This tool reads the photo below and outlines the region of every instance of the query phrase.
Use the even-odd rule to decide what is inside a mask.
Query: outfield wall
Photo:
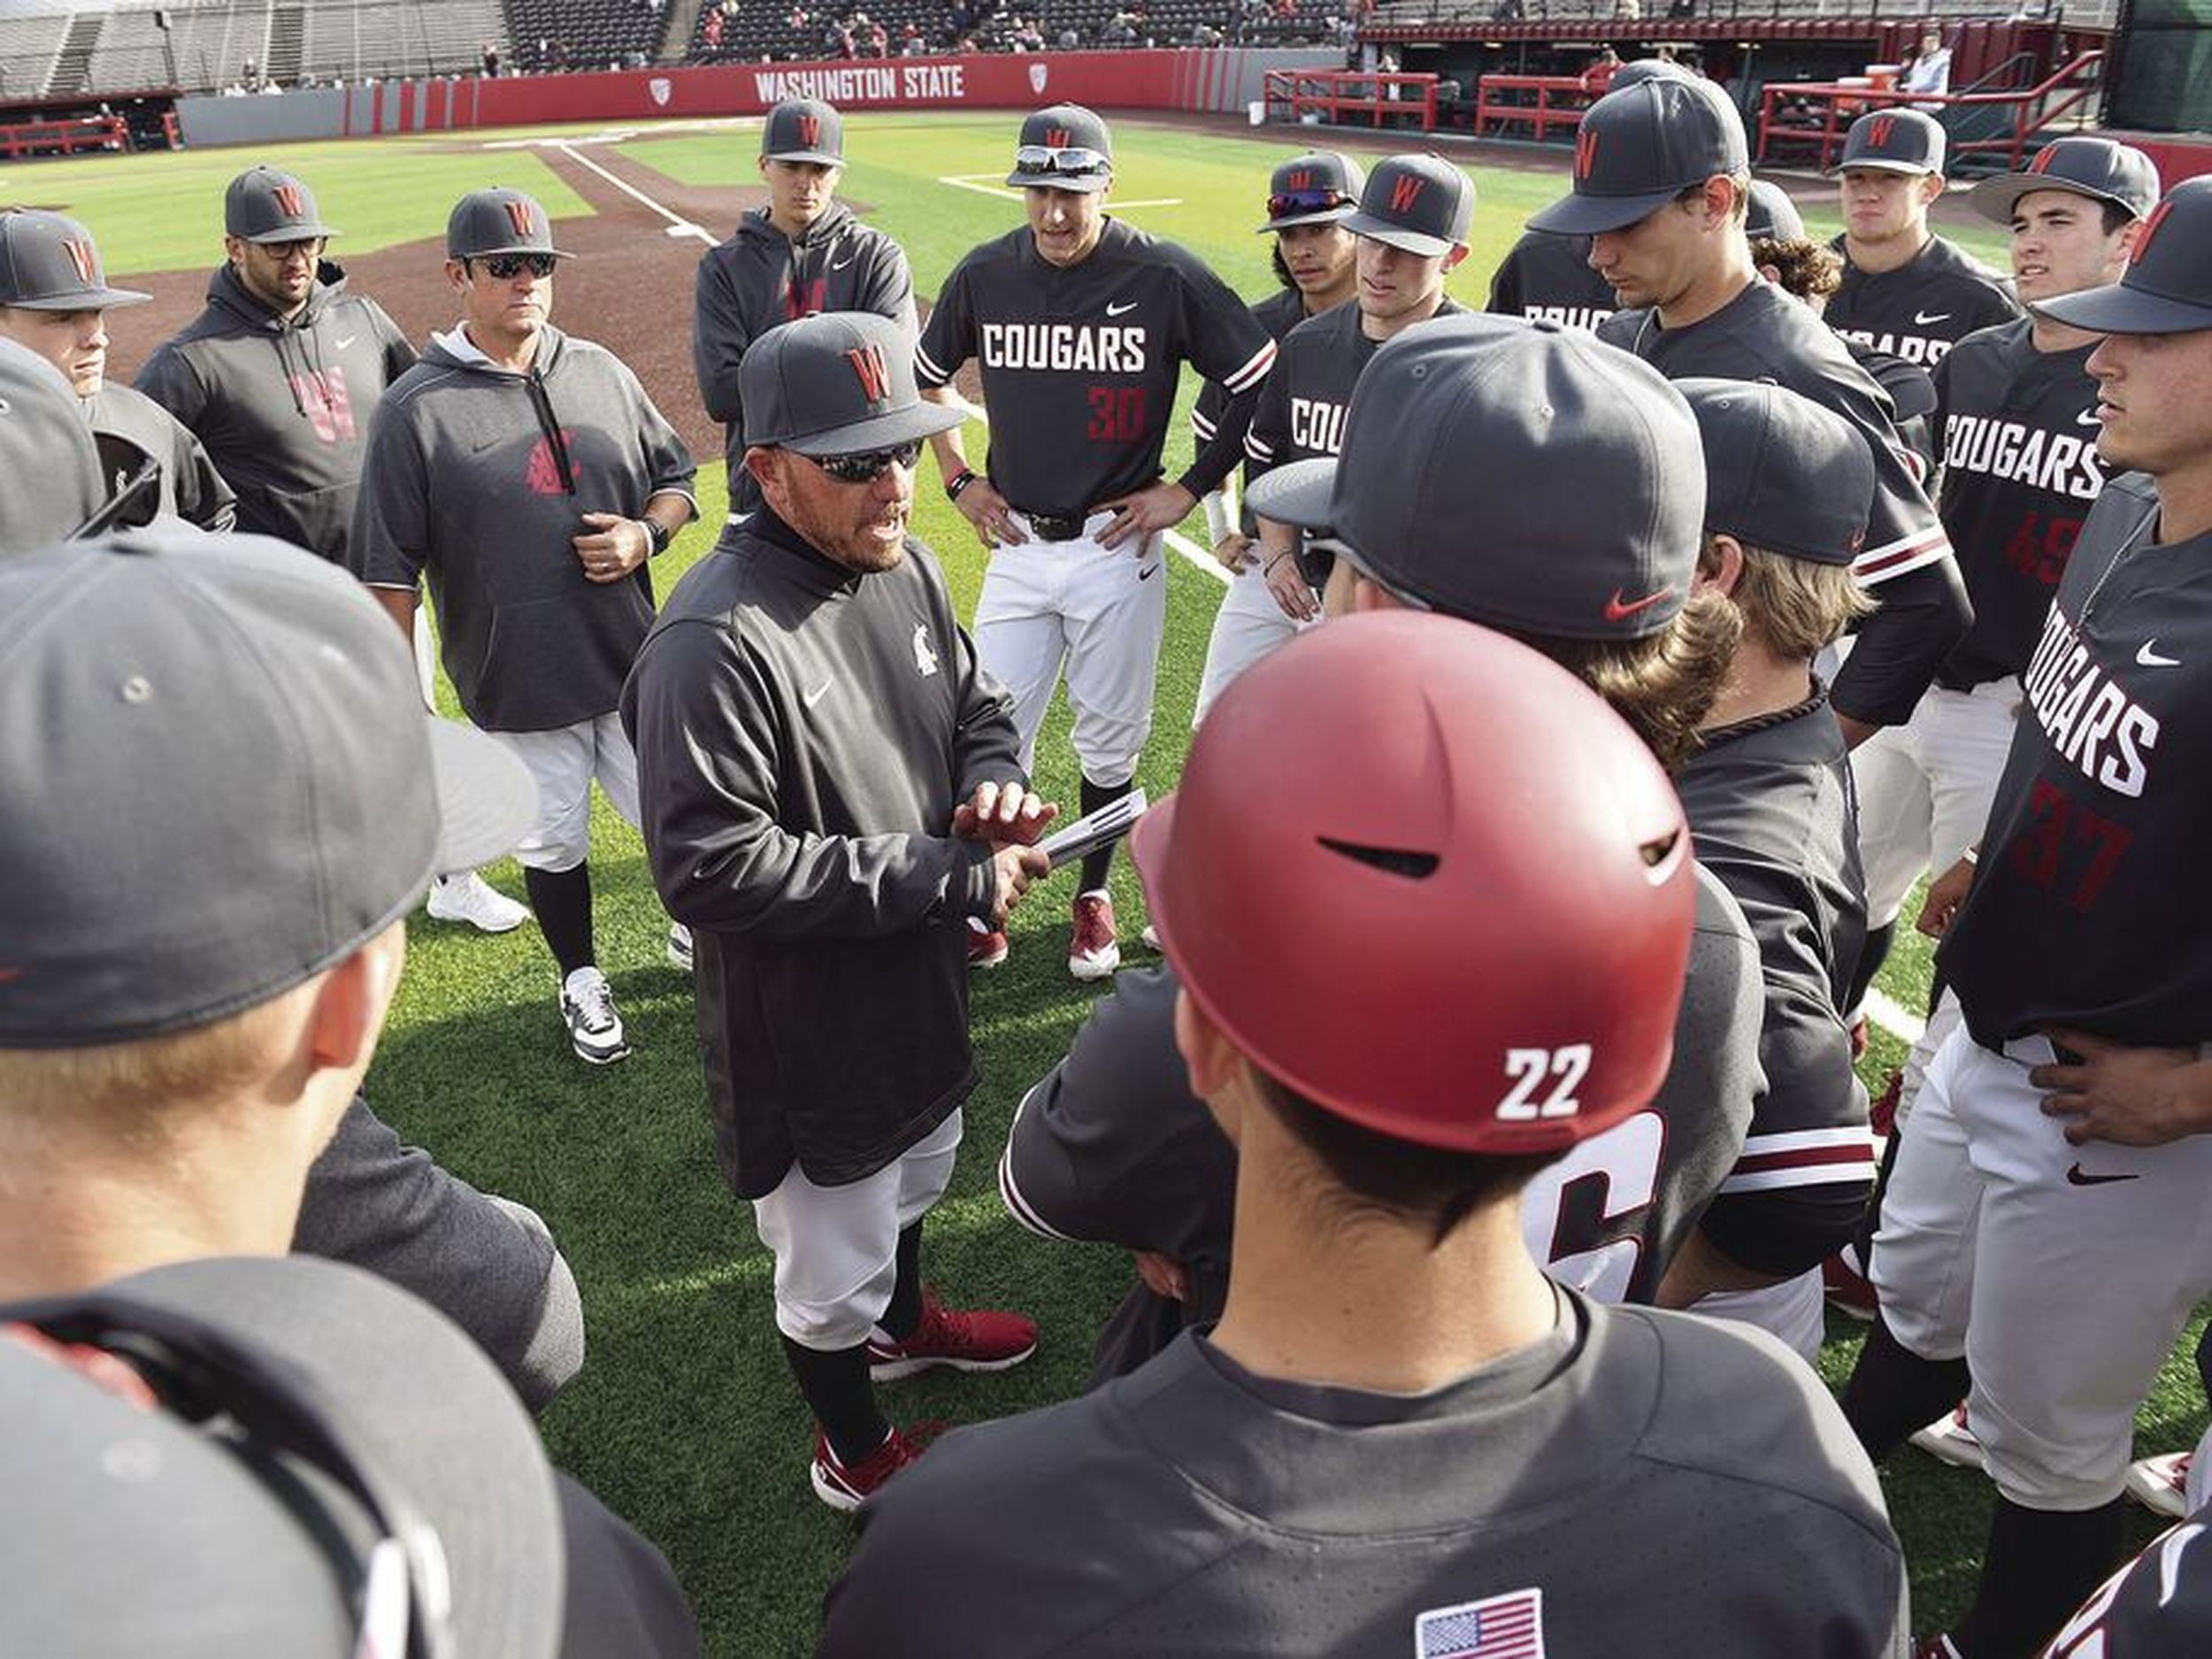
[[[1342,53],[1330,49],[1276,50],[1224,48],[1010,55],[660,68],[562,75],[385,81],[377,85],[246,98],[196,97],[179,100],[177,113],[185,143],[201,147],[567,122],[759,114],[787,96],[818,96],[845,110],[1033,109],[1048,102],[1072,101],[1110,109],[1239,112],[1263,98],[1267,70],[1340,67]]]

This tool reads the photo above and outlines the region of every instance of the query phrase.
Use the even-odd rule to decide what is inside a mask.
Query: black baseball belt
[[[1063,542],[1081,538],[1088,515],[1084,513],[1063,514],[1015,507],[1011,510],[1023,517],[1034,538],[1048,542]]]

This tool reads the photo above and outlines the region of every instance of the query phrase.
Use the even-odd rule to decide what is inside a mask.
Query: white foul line
[[[1864,1000],[1864,1010],[1869,1020],[1908,1045],[1918,1043],[1925,1030],[1925,1021],[1904,1008],[1878,988],[1870,987]]]
[[[701,227],[684,219],[581,153],[570,142],[562,140],[553,146],[668,221],[668,234],[672,236],[694,236],[710,247],[716,245],[716,239]]]

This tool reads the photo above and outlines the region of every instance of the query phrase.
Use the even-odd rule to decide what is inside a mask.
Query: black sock
[[[1968,1659],[2032,1659],[2119,1563],[2124,1552],[2125,1499],[2118,1499],[2096,1509],[2072,1512],[2029,1510],[2000,1496],[1993,1508],[1979,1586],[1972,1609],[1951,1633],[1955,1645]]]
[[[1850,984],[1850,995],[1843,1006],[1847,1010],[1858,1009],[1890,951],[1897,923],[1893,918],[1890,923],[1868,930]]]
[[[1871,1255],[1881,1209],[1901,1146],[1902,1126],[1894,1125],[1886,1141],[1876,1182],[1859,1225],[1853,1237],[1851,1248],[1855,1256],[1855,1267],[1863,1276],[1870,1279]]]
[[[896,1251],[896,1275],[890,1301],[879,1323],[883,1330],[895,1340],[902,1342],[915,1332],[922,1315],[922,1281],[918,1264],[922,1225],[918,1219],[899,1233]]]
[[[782,1347],[801,1393],[840,1462],[849,1466],[865,1460],[881,1446],[891,1427],[876,1405],[864,1344],[837,1350],[811,1349],[783,1336]]]
[[[1897,1341],[1878,1312],[1841,1399],[1845,1415],[1870,1457],[1878,1463],[1906,1441],[1910,1435],[1956,1406],[1968,1392],[1970,1379],[1965,1359],[1930,1361],[1913,1355]]]
[[[591,887],[588,864],[580,864],[572,870],[556,872],[524,867],[525,887],[535,917],[564,979],[577,969],[595,964]]]
[[[1087,856],[1081,863],[1079,892],[1089,892],[1106,888],[1115,843],[1110,844]],[[1130,794],[1134,786],[1133,781],[1111,787],[1097,785],[1084,776],[1079,783],[1079,803],[1081,813],[1086,816]]]

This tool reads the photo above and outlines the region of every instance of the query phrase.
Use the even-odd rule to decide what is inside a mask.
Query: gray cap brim
[[[811,457],[867,452],[920,440],[962,425],[967,411],[924,400],[911,408],[891,412],[819,433],[784,439],[775,446]]]
[[[64,312],[128,307],[149,303],[153,296],[148,293],[103,286],[63,296],[23,299],[0,298],[0,304],[19,310]]]
[[[507,749],[479,730],[434,716],[427,716],[434,779],[440,820],[435,874],[473,869],[514,850],[539,817],[539,790],[526,767]]]
[[[2044,191],[2056,191],[2123,206],[2133,216],[2136,209],[2117,195],[2095,189],[2070,180],[2042,174],[2003,174],[1984,179],[1973,186],[1969,195],[1970,204],[1979,215],[2000,225],[2008,225],[2015,204],[2025,195]]]
[[[2078,292],[2030,305],[2030,311],[2071,327],[2099,334],[2183,334],[2212,329],[2212,305],[2161,296],[2136,288],[2117,284]]]
[[[1529,217],[1527,228],[1560,234],[1594,234],[1625,229],[1675,199],[1687,184],[1635,195],[1605,196],[1572,193]]]
[[[1041,173],[1025,173],[1015,172],[1010,173],[1004,182],[1011,188],[1042,188],[1082,194],[1093,194],[1106,190],[1111,180],[1111,173],[1080,174]]]
[[[1346,223],[1356,215],[1356,209],[1348,204],[1340,207],[1294,214],[1270,220],[1257,228],[1256,234],[1267,234],[1302,226],[1328,223]]]
[[[343,233],[318,220],[302,225],[289,225],[266,232],[242,237],[241,240],[257,244],[288,242],[314,238],[330,239],[339,236]]]
[[[1412,231],[1379,218],[1355,211],[1343,222],[1346,228],[1359,235],[1421,257],[1441,257],[1461,244],[1451,239]]]
[[[763,153],[762,159],[791,163],[812,163],[841,167],[845,165],[842,156],[816,148],[804,148]]]
[[[453,257],[483,258],[510,255],[541,254],[560,260],[576,257],[569,251],[549,247],[524,244],[512,244],[477,250],[465,256],[449,256]]]
[[[1941,172],[1940,168],[1931,166],[1923,163],[1913,163],[1881,157],[1862,157],[1840,163],[1824,171],[1829,178],[1839,178],[1850,171],[1882,171],[1917,176]]]
[[[1287,463],[1251,481],[1246,492],[1246,503],[1255,513],[1281,523],[1308,528],[1320,528],[1331,525],[1339,461],[1333,457],[1319,457]]]

